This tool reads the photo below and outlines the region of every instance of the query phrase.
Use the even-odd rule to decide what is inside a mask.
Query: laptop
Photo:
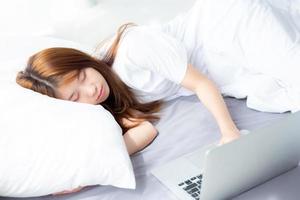
[[[220,146],[215,143],[204,147],[191,153],[187,154],[154,169],[151,172],[158,180],[175,194],[179,199],[186,200],[218,200],[229,199],[266,181],[298,166],[300,157],[300,112],[297,112],[275,122],[269,125],[250,132],[245,135],[246,131],[241,131],[242,135],[240,138],[231,142]]]

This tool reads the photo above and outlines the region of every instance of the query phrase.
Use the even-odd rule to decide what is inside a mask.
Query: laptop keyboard
[[[178,184],[179,188],[180,187],[187,192],[190,196],[196,200],[199,200],[200,198],[200,193],[202,181],[202,174],[199,175],[195,176],[194,176]]]

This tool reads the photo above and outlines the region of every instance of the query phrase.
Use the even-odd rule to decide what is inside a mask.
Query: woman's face
[[[56,96],[61,99],[84,103],[95,104],[99,104],[103,102],[108,98],[110,90],[108,85],[106,81],[102,75],[96,70],[94,68],[88,67],[90,68],[85,68],[81,70],[79,74],[74,80],[67,84],[63,85],[58,88],[56,92],[57,92]]]

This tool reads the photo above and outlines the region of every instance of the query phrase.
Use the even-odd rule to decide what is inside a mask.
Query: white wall
[[[73,18],[77,13],[82,12],[88,9],[91,5],[89,1],[85,0],[0,0],[0,34],[32,34],[37,35],[52,31],[52,26],[58,22],[67,21]]]
[[[169,20],[181,12],[183,12],[190,8],[195,0],[161,0],[157,1],[151,0],[5,0],[0,0],[0,34],[6,34],[10,35],[14,34],[49,35],[59,37],[87,44],[94,45],[116,30],[118,26],[125,22],[132,21],[139,24],[164,22]]]

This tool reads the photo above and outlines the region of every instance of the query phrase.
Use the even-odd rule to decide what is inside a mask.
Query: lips
[[[101,97],[103,92],[103,87],[101,87],[100,90],[99,94],[96,100],[98,100],[96,101],[100,100]]]

